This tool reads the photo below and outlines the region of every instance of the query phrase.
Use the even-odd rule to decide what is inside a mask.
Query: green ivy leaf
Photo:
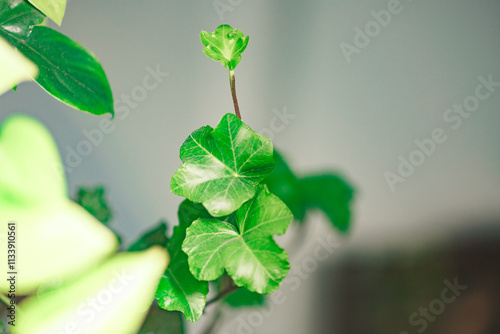
[[[205,31],[201,31],[200,36],[201,41],[204,46],[203,52],[210,58],[216,61],[220,61],[222,65],[230,70],[234,70],[235,68],[241,60],[241,55],[247,46],[249,40],[249,36],[245,36],[240,30],[234,29],[228,25],[220,25],[214,32],[210,33]]]
[[[235,308],[240,307],[263,306],[265,303],[265,299],[264,295],[254,292],[250,291],[245,288],[240,288],[229,295],[223,301],[230,306]]]
[[[3,24],[0,30],[0,36],[7,40],[29,59],[39,67],[39,74],[36,79],[37,83],[49,93],[61,101],[74,108],[97,115],[109,113],[114,114],[112,93],[104,71],[96,57],[74,41],[60,33],[44,26],[33,26],[31,31],[12,29]]]
[[[105,197],[105,191],[104,187],[100,186],[95,188],[79,187],[75,201],[102,223],[106,225],[112,217],[112,212],[109,207],[107,201]]]
[[[128,252],[133,252],[145,250],[152,246],[157,245],[166,248],[168,240],[166,235],[167,227],[167,223],[164,221],[160,221],[159,225],[144,234],[128,248]]]
[[[191,134],[181,147],[180,156],[184,164],[180,167],[174,175],[171,182],[171,189],[174,194],[185,197],[194,202],[202,203],[213,217],[225,216],[235,211],[246,201],[254,196],[259,183],[270,174],[274,166],[273,149],[270,139],[253,131],[233,114],[226,114],[214,130],[209,126],[202,127]]]
[[[290,209],[293,213],[295,219],[302,221],[305,219],[307,210],[312,209],[318,209],[324,212],[333,226],[342,232],[347,232],[349,228],[351,219],[350,208],[353,196],[353,190],[351,186],[339,176],[334,173],[327,173],[316,175],[307,175],[303,178],[299,178],[295,175],[281,155],[275,150],[274,155],[276,166],[272,173],[264,182],[272,193],[278,196]]]
[[[155,301],[150,308],[147,316],[138,334],[183,334],[184,332],[182,317],[180,312],[172,312],[161,309]]]
[[[353,195],[353,190],[343,179],[333,174],[323,174],[325,175],[309,176],[299,180],[299,188],[304,197],[307,208],[320,209],[326,214],[333,226],[342,232],[347,232],[349,228],[351,215],[350,212],[350,205]]]
[[[303,196],[299,188],[299,182],[297,178],[278,151],[274,149],[275,168],[269,176],[264,182],[272,193],[278,196],[288,207],[292,212],[296,220],[303,220],[306,214],[306,209]]]
[[[167,248],[171,256],[171,261],[161,280],[156,293],[156,297],[159,301],[159,306],[165,310],[174,311],[181,311],[185,316],[187,320],[194,322],[198,320],[201,316],[207,300],[208,288],[208,282],[198,281],[191,273],[189,269],[187,256],[182,250],[182,244],[186,235],[186,229],[195,220],[200,218],[210,217],[208,213],[201,205],[185,200],[181,205],[179,209],[179,226],[175,226],[173,234],[168,244]]]
[[[52,19],[56,24],[61,25],[63,17],[65,12],[66,6],[66,0],[29,0],[30,3],[37,8],[48,17]]]
[[[211,281],[221,276],[225,269],[237,286],[242,286],[252,291],[260,293],[270,293],[278,289],[280,284],[285,277],[289,269],[288,256],[273,240],[273,235],[279,235],[284,234],[293,217],[286,205],[263,186],[259,190],[256,196],[244,204],[236,212],[236,227],[229,222],[212,219],[200,219],[196,221],[188,228],[186,238],[183,244],[183,250],[188,254],[190,270],[197,279]]]

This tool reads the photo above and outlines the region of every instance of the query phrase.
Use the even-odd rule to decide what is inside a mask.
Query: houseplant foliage
[[[352,188],[339,176],[331,172],[297,176],[274,147],[270,139],[252,130],[242,119],[236,95],[235,71],[249,42],[249,37],[228,25],[221,25],[212,33],[202,31],[200,37],[205,55],[227,67],[235,114],[226,113],[215,126],[202,126],[188,136],[180,150],[181,165],[172,178],[170,188],[174,194],[185,197],[178,210],[178,223],[169,236],[167,222],[161,221],[127,248],[127,252],[115,254],[121,242],[107,226],[113,215],[105,197],[105,188],[80,187],[74,202],[67,197],[65,177],[58,166],[62,166],[56,146],[49,132],[34,119],[24,116],[13,116],[6,120],[0,130],[0,217],[2,221],[20,220],[31,232],[23,234],[23,270],[30,271],[31,278],[18,287],[18,293],[26,296],[18,307],[21,326],[13,327],[13,333],[61,332],[74,325],[84,333],[183,332],[180,314],[190,321],[197,321],[203,314],[207,305],[220,300],[231,307],[264,305],[264,295],[278,290],[290,268],[287,252],[276,243],[274,236],[284,234],[293,220],[305,224],[308,209],[321,209],[338,232],[345,232],[349,229]],[[93,55],[67,37],[42,25],[47,16],[60,25],[64,14],[65,1],[23,0],[0,0],[0,55],[10,69],[0,80],[0,94],[31,76],[49,93],[72,107],[98,115],[113,113],[111,92],[103,70]],[[107,292],[116,271],[127,272],[133,279],[105,307],[106,311],[82,318],[79,311],[86,300]],[[43,260],[51,252],[61,254],[65,266],[43,268]],[[46,237],[42,232],[56,228],[61,232]],[[211,288],[216,297],[206,301]],[[0,284],[0,292],[7,293],[8,287]]]
[[[38,75],[32,76],[40,86],[57,99],[74,108],[98,115],[109,113],[113,114],[113,99],[110,87],[103,69],[95,56],[73,40],[54,30],[43,25],[47,16],[57,23],[61,24],[66,6],[66,0],[0,0],[0,36],[18,50],[38,67]]]

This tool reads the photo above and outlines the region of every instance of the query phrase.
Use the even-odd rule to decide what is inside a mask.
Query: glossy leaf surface
[[[259,184],[272,170],[274,166],[272,143],[268,138],[253,131],[233,114],[226,114],[214,130],[209,126],[202,127],[191,134],[181,147],[180,156],[183,164],[174,175],[171,182],[171,189],[173,193],[185,197],[194,202],[203,204],[210,214],[215,217],[225,216],[235,211],[246,201],[253,197]]]
[[[36,16],[23,10],[22,15],[27,18],[18,24],[9,25],[15,19],[9,16],[6,21],[1,22],[0,36],[7,40],[36,65],[40,69],[36,80],[46,91],[61,101],[74,108],[98,115],[109,113],[114,114],[112,93],[104,71],[95,56],[69,38],[56,31],[44,26],[35,26],[28,29],[28,25],[23,21],[36,21]]]
[[[292,171],[282,156],[275,149],[274,153],[275,167],[271,174],[264,182],[272,193],[278,196],[290,209],[297,220],[303,220],[306,214],[306,209],[303,196],[299,188],[299,182],[297,176]]]
[[[249,37],[244,35],[240,30],[234,29],[228,25],[220,25],[214,32],[210,33],[205,31],[201,31],[200,36],[201,41],[204,46],[203,52],[210,58],[216,61],[220,61],[222,65],[230,70],[234,70],[235,68],[241,60],[241,55],[248,45]]]
[[[188,254],[190,270],[197,279],[211,281],[221,276],[225,269],[237,286],[242,286],[252,291],[260,293],[269,293],[278,289],[280,284],[285,277],[289,269],[288,256],[273,240],[273,235],[280,235],[284,233],[292,219],[292,214],[283,202],[277,197],[269,192],[266,187],[261,187],[257,195],[236,211],[236,226],[228,222],[211,219],[200,219],[196,221],[188,228],[186,238],[183,244],[183,250]]]
[[[186,228],[195,220],[200,218],[211,217],[201,205],[185,200],[181,205],[179,209],[179,226],[175,226],[173,234],[168,244],[168,249],[171,256],[171,261],[161,280],[156,293],[156,297],[159,301],[159,306],[164,309],[171,311],[181,311],[189,321],[197,321],[202,314],[207,300],[208,288],[208,282],[200,281],[195,278],[191,273],[189,269],[187,256],[182,250],[182,244],[185,238],[186,232]]]

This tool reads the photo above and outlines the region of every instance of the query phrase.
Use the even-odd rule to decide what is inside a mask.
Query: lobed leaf
[[[187,230],[187,235],[182,247],[188,256],[190,270],[197,279],[211,281],[221,276],[225,269],[236,285],[261,294],[276,291],[289,270],[288,255],[274,241],[272,236],[284,233],[292,219],[292,214],[283,202],[279,198],[271,194],[264,185],[259,190],[256,196],[241,206],[235,213],[236,226],[228,222],[211,219],[197,219]]]
[[[294,214],[294,218],[300,221],[305,219],[307,210],[312,209],[318,209],[324,212],[332,225],[341,232],[347,232],[350,226],[351,217],[350,208],[353,196],[353,189],[345,180],[335,173],[328,172],[321,174],[311,174],[301,178],[296,176],[279,153],[275,150],[274,155],[276,166],[272,173],[264,182],[269,187],[270,191],[282,199]]]
[[[198,320],[201,316],[207,300],[208,288],[208,282],[198,281],[192,274],[189,269],[188,260],[187,256],[182,250],[182,244],[185,238],[187,228],[193,221],[202,217],[209,217],[208,213],[201,205],[185,200],[180,206],[178,213],[180,224],[174,227],[174,231],[167,247],[171,256],[171,261],[160,281],[156,294],[158,300],[159,306],[163,309],[171,311],[181,311],[188,320],[193,322]]]
[[[243,203],[254,196],[259,183],[270,174],[274,166],[272,143],[268,138],[253,131],[233,114],[226,114],[214,130],[209,126],[202,127],[191,134],[181,147],[180,156],[184,164],[180,167],[174,175],[171,182],[171,189],[174,194],[185,197],[194,202],[202,203],[210,214],[215,217],[226,216],[238,209]]]

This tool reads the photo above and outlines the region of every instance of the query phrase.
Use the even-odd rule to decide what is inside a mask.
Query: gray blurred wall
[[[238,96],[244,120],[257,131],[268,128],[276,112],[295,115],[286,125],[273,133],[273,140],[297,170],[303,172],[333,168],[344,174],[358,189],[354,209],[354,227],[339,251],[384,245],[388,243],[406,245],[439,235],[471,218],[498,219],[500,215],[500,152],[498,145],[500,138],[500,87],[480,88],[481,99],[476,107],[473,99],[481,77],[500,83],[500,1],[431,0],[401,0],[399,5],[389,0],[353,1],[255,1],[246,0],[194,1],[121,1],[73,0],[68,3],[67,13],[60,30],[95,53],[105,68],[120,112],[114,122],[115,127],[68,175],[71,192],[79,185],[106,184],[115,213],[114,227],[123,233],[127,243],[162,217],[176,225],[176,211],[181,199],[170,193],[169,179],[181,163],[178,157],[179,147],[191,131],[207,124],[215,126],[222,115],[232,110],[226,69],[204,56],[199,38],[200,30],[212,30],[222,23],[228,23],[250,35],[250,42],[236,71]],[[64,158],[86,138],[84,132],[98,129],[101,118],[73,110],[49,97],[37,84],[21,84],[17,92],[7,94],[0,99],[0,121],[7,115],[20,112],[36,116],[53,132]],[[295,291],[286,291],[287,302],[276,307],[272,318],[266,318],[254,333],[307,333],[314,320],[314,309],[310,304],[313,278]],[[298,263],[312,251],[318,237],[333,232],[321,216],[314,216],[309,234],[310,245],[293,259]],[[148,69],[170,73],[143,97],[139,94]],[[391,188],[386,179],[388,171],[397,175],[401,157],[419,163]],[[418,141],[427,143],[436,130],[440,141],[431,155],[416,153]],[[465,101],[473,111],[467,117],[447,110]],[[371,13],[393,10],[390,18]],[[365,41],[356,28],[371,34]],[[215,10],[221,3],[227,4],[225,12]],[[134,95],[128,105],[123,95]]]

